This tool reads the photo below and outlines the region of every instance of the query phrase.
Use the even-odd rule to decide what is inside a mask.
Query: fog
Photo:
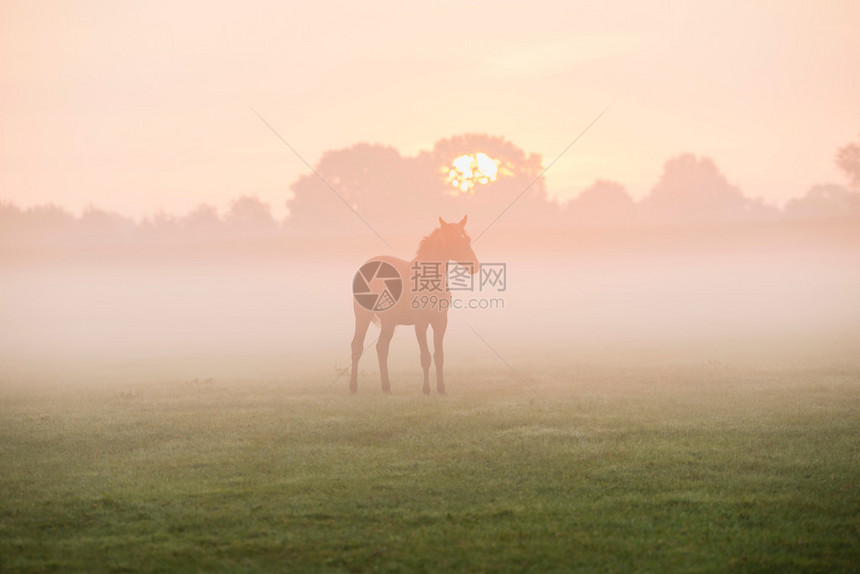
[[[497,237],[489,233],[473,246],[481,262],[505,263],[506,288],[453,292],[462,305],[490,305],[494,308],[451,308],[445,346],[450,392],[457,392],[458,370],[480,365],[506,381],[548,364],[574,367],[582,362],[643,364],[667,360],[696,362],[741,361],[773,365],[821,360],[854,361],[860,344],[860,240],[850,226],[836,244],[821,239],[833,233],[833,226],[822,226],[815,236],[807,229],[772,246],[773,231],[739,246],[729,238],[730,228],[715,228],[707,238],[700,231],[654,228],[603,231],[559,241],[553,234]],[[2,377],[64,381],[101,379],[119,384],[150,379],[275,378],[288,385],[297,372],[345,393],[353,324],[352,277],[365,258],[387,251],[374,238],[358,237],[337,247],[320,243],[304,252],[211,254],[149,257],[82,257],[75,260],[5,260],[0,306]],[[420,390],[418,350],[412,326],[399,326],[391,346],[393,390]],[[376,354],[371,346],[362,359],[361,389],[379,390]],[[379,331],[373,325],[364,344],[371,345]],[[433,228],[432,219],[424,232],[415,233],[414,243]],[[394,253],[409,259],[412,249]],[[396,237],[397,244],[407,244],[408,236]]]
[[[850,182],[817,185],[780,208],[744,194],[708,157],[683,154],[667,160],[649,195],[636,202],[619,183],[599,179],[564,205],[549,197],[541,158],[500,137],[469,134],[439,140],[432,148],[408,157],[387,146],[362,144],[326,153],[312,171],[292,183],[288,217],[276,220],[269,205],[253,196],[241,196],[223,214],[205,203],[183,216],[160,212],[139,220],[91,207],[78,217],[53,204],[26,209],[0,201],[0,377],[72,380],[100,378],[118,383],[147,378],[274,378],[289,383],[295,375],[342,392],[354,326],[352,280],[362,263],[377,254],[412,259],[421,240],[439,227],[441,216],[455,222],[468,215],[465,227],[478,261],[505,277],[485,284],[483,267],[469,289],[454,289],[444,352],[454,391],[458,368],[478,364],[501,377],[522,377],[541,365],[572,365],[589,360],[633,365],[656,361],[744,361],[772,365],[794,361],[853,361],[860,344],[860,180],[860,143],[845,145],[835,160]],[[416,389],[421,373],[413,327],[399,326],[392,344],[393,388]],[[361,366],[361,388],[378,388],[373,343],[379,331],[372,326]]]

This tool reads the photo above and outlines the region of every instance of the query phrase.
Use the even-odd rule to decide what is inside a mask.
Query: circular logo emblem
[[[394,306],[402,294],[402,279],[394,266],[384,261],[369,261],[363,265],[354,276],[353,285],[353,292],[355,300],[365,309],[375,312],[384,311]]]

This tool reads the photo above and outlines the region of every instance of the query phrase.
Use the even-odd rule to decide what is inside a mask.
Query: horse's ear
[[[467,221],[467,215],[464,215],[464,217],[458,224],[460,227],[464,227]]]
[[[446,223],[443,218],[440,215],[439,220],[439,222],[441,226],[447,225],[447,221]]]

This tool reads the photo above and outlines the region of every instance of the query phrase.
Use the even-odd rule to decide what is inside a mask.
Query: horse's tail
[[[381,320],[378,314],[374,312],[371,316],[371,322],[378,327],[381,325]]]

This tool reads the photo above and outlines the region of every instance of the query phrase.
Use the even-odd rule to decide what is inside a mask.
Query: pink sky
[[[307,168],[254,116],[253,107],[313,165],[325,151],[361,142],[384,143],[410,155],[446,136],[476,131],[500,135],[549,162],[605,107],[610,110],[546,175],[550,193],[569,198],[600,177],[620,181],[636,198],[645,195],[657,179],[665,159],[686,151],[709,156],[744,193],[778,203],[803,194],[812,184],[844,180],[832,163],[836,148],[856,139],[860,126],[860,3],[854,2],[684,2],[666,9],[648,2],[618,2],[584,6],[569,2],[306,3],[244,2],[222,6],[207,2],[4,2],[0,7],[0,198],[27,206],[51,201],[78,212],[89,203],[138,217],[159,209],[181,213],[204,201],[222,208],[242,193],[260,196],[282,214],[290,185]]]

